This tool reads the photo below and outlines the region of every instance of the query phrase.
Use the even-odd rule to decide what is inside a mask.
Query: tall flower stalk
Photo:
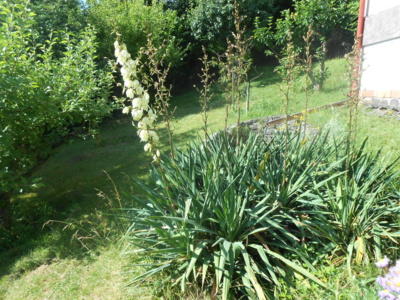
[[[210,87],[213,82],[213,78],[214,74],[210,72],[210,70],[212,63],[209,59],[207,52],[205,47],[203,45],[203,58],[199,59],[203,63],[202,72],[199,76],[202,84],[202,88],[198,90],[200,94],[200,103],[202,110],[201,114],[204,124],[203,128],[205,136],[205,140],[207,143],[208,125],[208,116],[209,118],[208,112],[209,106],[208,104],[214,94],[210,92]]]
[[[172,124],[175,109],[170,109],[171,87],[167,85],[167,78],[170,68],[170,64],[164,65],[165,60],[167,53],[164,42],[159,48],[155,46],[149,32],[147,32],[147,43],[145,48],[141,48],[140,51],[146,61],[145,67],[149,70],[149,74],[142,74],[147,87],[152,87],[155,91],[155,102],[154,106],[158,113],[162,118],[169,137],[170,154],[173,159],[174,157],[174,153],[173,134],[174,128]]]
[[[157,118],[157,111],[150,106],[150,97],[147,89],[153,84],[156,91],[156,108],[160,108],[159,113],[163,115],[170,138],[171,156],[174,159],[172,139],[172,131],[170,127],[170,117],[172,113],[167,109],[170,96],[169,90],[165,88],[165,82],[167,71],[161,72],[158,67],[156,58],[157,50],[150,41],[150,37],[148,34],[148,45],[150,45],[147,52],[141,49],[142,54],[147,54],[150,60],[149,68],[152,75],[156,75],[157,81],[153,81],[145,76],[144,81],[146,84],[146,88],[141,85],[138,79],[138,74],[142,72],[143,65],[140,65],[139,59],[133,60],[124,43],[120,43],[117,38],[114,44],[115,48],[115,55],[117,59],[117,63],[121,66],[121,73],[124,83],[124,88],[123,92],[127,98],[131,100],[131,105],[123,107],[123,113],[131,113],[133,120],[133,125],[137,127],[137,132],[142,142],[145,142],[144,150],[152,155],[154,161],[159,166],[169,201],[171,205],[171,212],[175,214],[175,208],[170,193],[170,189],[165,175],[165,171],[162,167],[159,160],[160,152],[158,149],[159,143],[159,138],[155,130],[154,123]]]
[[[157,118],[155,111],[149,106],[150,97],[148,92],[140,83],[138,79],[139,59],[133,60],[124,43],[120,43],[117,38],[114,44],[117,62],[121,67],[120,71],[124,82],[123,86],[124,86],[123,92],[131,102],[130,105],[125,106],[123,110],[125,114],[131,113],[133,120],[133,125],[137,127],[137,133],[141,141],[146,143],[143,150],[152,154],[154,160],[157,161],[160,154],[158,147],[159,138],[154,129],[154,123]]]
[[[312,64],[314,56],[311,53],[311,46],[314,40],[313,35],[314,37],[314,32],[311,25],[309,25],[308,30],[306,36],[302,36],[305,44],[305,56],[303,60],[302,61],[302,68],[306,75],[305,78],[305,93],[306,99],[304,111],[303,115],[304,117],[304,124],[306,125],[307,121],[308,114],[309,98],[309,82],[312,71]],[[307,127],[305,126],[304,127],[304,131],[305,131]]]
[[[349,86],[349,91],[347,95],[349,102],[350,110],[349,108],[348,129],[347,146],[349,150],[355,147],[357,139],[357,132],[358,120],[359,106],[361,99],[359,93],[361,81],[361,75],[362,71],[361,69],[360,50],[358,47],[358,38],[356,38],[351,51],[347,54],[345,56],[347,63],[347,70],[346,77],[348,78],[348,82],[352,85]]]

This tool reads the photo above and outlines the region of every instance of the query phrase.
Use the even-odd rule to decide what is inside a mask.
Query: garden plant
[[[53,0],[0,0],[0,246],[0,299],[74,298],[137,299],[159,298],[164,299],[395,299],[399,298],[399,258],[400,223],[399,160],[390,156],[390,149],[398,156],[398,120],[375,116],[360,105],[360,53],[356,47],[350,48],[357,0],[299,0],[293,1],[193,0],[159,1],[145,0]],[[347,98],[347,104],[339,108],[309,110]],[[265,59],[266,49],[278,54]],[[327,56],[342,56],[346,52],[345,58],[327,60]],[[346,79],[340,78],[346,67]]]

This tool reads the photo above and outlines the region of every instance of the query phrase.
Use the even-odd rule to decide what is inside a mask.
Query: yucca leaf
[[[264,249],[265,252],[270,255],[277,258],[282,261],[288,266],[297,272],[308,278],[326,289],[328,289],[328,287],[316,277],[313,275],[308,271],[302,267],[293,262],[281,255],[277,253],[267,249]]]
[[[197,276],[195,269],[196,265],[197,262],[200,257],[203,250],[209,243],[205,241],[203,241],[199,243],[194,251],[191,255],[191,257],[189,265],[186,270],[186,278],[189,278],[190,273],[193,272],[193,275],[195,279]]]

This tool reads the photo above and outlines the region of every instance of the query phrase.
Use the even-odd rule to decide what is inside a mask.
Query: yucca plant
[[[333,171],[340,172],[341,176],[333,177],[322,186],[318,187],[314,198],[320,200],[320,217],[321,223],[315,222],[321,236],[332,242],[333,248],[337,255],[339,261],[346,260],[350,271],[350,267],[353,260],[358,264],[363,262],[367,263],[381,258],[381,250],[385,244],[387,249],[390,244],[398,246],[398,241],[400,237],[400,227],[396,219],[400,212],[399,200],[392,197],[394,193],[393,184],[399,174],[393,170],[395,162],[389,163],[382,157],[380,152],[374,154],[368,153],[365,149],[366,140],[360,147],[352,150],[347,147],[338,145],[335,149],[335,154],[334,158],[340,162]]]
[[[271,163],[278,166],[283,145],[287,146],[284,135],[277,135],[276,140],[268,142],[251,134],[246,143],[236,144],[235,139],[221,134],[208,141],[190,144],[185,151],[176,151],[175,158],[163,157],[161,161],[161,168],[153,170],[153,177],[159,188],[154,191],[139,181],[135,181],[145,192],[146,198],[134,197],[138,207],[130,210],[132,225],[127,234],[127,238],[155,260],[147,272],[134,279],[131,283],[142,280],[163,270],[168,270],[167,282],[172,280],[184,289],[190,284],[200,284],[213,298],[218,294],[224,299],[246,296],[256,299],[273,298],[274,292],[284,282],[291,284],[296,272],[323,286],[322,282],[301,265],[307,264],[314,271],[305,254],[299,250],[306,231],[298,229],[304,225],[293,218],[292,205],[288,205],[296,196],[294,190],[304,193],[311,181],[312,173],[318,170],[318,163],[323,160],[317,157],[301,172],[302,166],[293,161],[292,165],[298,169],[299,178],[292,178],[291,190],[285,192],[290,201],[265,187],[270,175],[266,175],[266,157],[270,157]],[[323,138],[318,142],[312,137],[309,142],[294,135],[293,144],[300,149],[310,147],[316,148],[308,153],[316,153],[318,145],[324,145]],[[318,150],[322,157],[324,150]],[[285,185],[287,181],[283,180],[280,184]],[[310,172],[310,176],[303,173]]]

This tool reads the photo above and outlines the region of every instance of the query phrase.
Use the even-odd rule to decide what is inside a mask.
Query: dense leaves
[[[186,150],[176,152],[175,159],[164,157],[159,168],[153,172],[155,182],[160,186],[156,192],[137,180],[146,197],[135,197],[136,207],[128,210],[132,225],[127,234],[127,239],[157,260],[156,266],[132,281],[139,281],[162,270],[171,275],[166,280],[172,279],[184,289],[190,284],[198,283],[213,296],[218,293],[224,298],[246,296],[259,299],[273,298],[279,290],[282,283],[293,284],[295,272],[309,278],[320,285],[325,285],[311,274],[318,259],[313,252],[329,256],[333,250],[338,258],[361,263],[379,256],[380,247],[384,244],[394,244],[399,235],[399,225],[393,222],[400,209],[396,205],[396,201],[388,197],[395,174],[391,171],[392,165],[378,164],[380,153],[374,157],[365,153],[363,147],[348,153],[344,144],[336,144],[327,134],[318,134],[312,137],[298,133],[287,136],[278,132],[273,140],[267,141],[252,135],[238,146],[223,134],[203,143],[190,144]]]
[[[137,57],[138,52],[140,48],[145,46],[147,41],[147,34],[150,34],[154,43],[158,47],[165,41],[167,44],[166,48],[167,62],[178,66],[182,58],[183,52],[182,47],[178,46],[180,42],[174,34],[175,28],[179,22],[177,18],[176,13],[172,10],[163,10],[163,4],[154,2],[150,5],[145,5],[142,0],[129,0],[125,1],[113,0],[107,0],[99,1],[89,0],[87,3],[88,21],[97,28],[99,44],[99,54],[100,58],[106,57],[110,58],[114,57],[113,43],[115,39],[113,33],[115,29],[124,37],[124,41],[131,53],[133,57]]]
[[[9,203],[10,192],[18,190],[24,187],[23,176],[41,159],[45,158],[53,146],[58,143],[75,126],[86,127],[92,134],[101,120],[113,107],[108,100],[111,80],[111,73],[109,68],[98,70],[95,61],[95,53],[97,45],[95,39],[95,32],[92,27],[87,27],[85,31],[76,35],[64,33],[60,39],[48,40],[45,45],[34,46],[36,34],[33,30],[35,16],[25,4],[8,4],[3,1],[1,5],[0,52],[0,104],[1,108],[0,121],[0,181],[0,207],[5,209]],[[53,47],[61,44],[65,50],[59,58],[54,57]],[[6,213],[2,212],[1,216],[3,224]]]
[[[33,42],[39,44],[45,44],[50,35],[56,35],[57,31],[71,32],[76,34],[83,30],[87,25],[86,18],[84,12],[81,8],[80,0],[30,0],[30,8],[35,15],[34,19],[35,21],[32,27],[32,29],[36,32],[37,36]],[[53,49],[57,55],[61,55],[63,50],[62,44],[54,45]]]

